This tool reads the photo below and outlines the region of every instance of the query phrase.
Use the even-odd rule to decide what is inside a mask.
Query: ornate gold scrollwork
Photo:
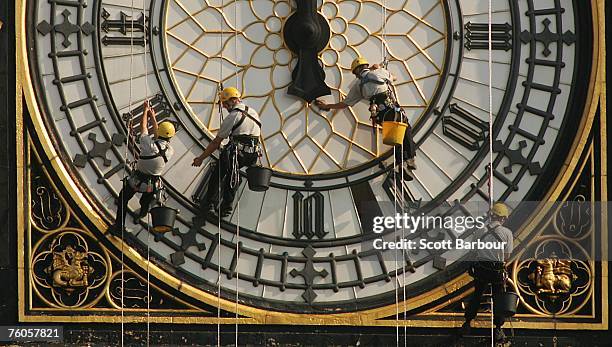
[[[593,203],[587,200],[585,196],[580,194],[574,197],[571,201],[565,201],[555,215],[554,222],[557,233],[566,237],[574,239],[581,239],[589,236],[592,233]]]
[[[32,171],[31,185],[31,214],[32,224],[38,229],[42,231],[55,231],[60,229],[65,226],[69,219],[69,212],[66,207],[65,203],[45,177],[41,174]],[[34,167],[33,171],[37,171]]]

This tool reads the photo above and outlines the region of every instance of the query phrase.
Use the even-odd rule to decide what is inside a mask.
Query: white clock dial
[[[218,85],[236,85],[242,93],[244,101],[259,112],[263,123],[262,138],[265,149],[264,162],[270,167],[278,171],[301,174],[317,174],[341,171],[369,162],[388,150],[382,143],[379,129],[373,129],[365,103],[339,112],[323,113],[296,97],[287,94],[296,58],[283,42],[282,32],[283,24],[294,11],[294,3],[289,1],[227,2],[216,7],[210,4],[176,0],[167,2],[165,17],[166,52],[172,78],[181,97],[193,118],[199,119],[203,131],[212,137],[219,127],[219,116],[215,104]],[[320,53],[320,62],[324,67],[326,82],[332,90],[332,98],[338,100],[346,96],[354,79],[349,65],[356,56],[363,56],[373,63],[383,61],[383,42],[388,52],[389,69],[398,79],[396,86],[400,102],[406,109],[411,123],[415,123],[425,112],[436,95],[445,64],[447,45],[447,15],[444,3],[439,1],[418,0],[403,4],[390,2],[385,10],[382,3],[354,1],[319,1],[318,9],[327,20],[331,33],[328,45]]]

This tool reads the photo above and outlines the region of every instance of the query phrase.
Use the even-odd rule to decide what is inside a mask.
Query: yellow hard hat
[[[166,138],[171,138],[175,135],[176,131],[175,127],[173,123],[169,121],[161,122],[158,126],[157,133],[157,137]]]
[[[228,88],[224,88],[220,94],[220,100],[223,102],[227,101],[232,98],[240,98],[241,96],[240,92],[234,87],[226,87]]]
[[[351,71],[353,71],[358,67],[363,65],[367,65],[369,64],[367,60],[365,58],[361,57],[356,57],[358,58],[354,59],[351,65]]]
[[[493,205],[491,209],[491,213],[497,216],[502,217],[507,217],[511,214],[510,213],[508,208],[504,203],[498,202]]]

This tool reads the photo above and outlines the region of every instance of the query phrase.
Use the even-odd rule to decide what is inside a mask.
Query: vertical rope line
[[[218,213],[218,234],[217,269],[218,273],[217,284],[217,346],[221,346],[220,327],[220,318],[221,280],[221,213],[220,209],[221,195],[221,164],[222,156],[220,153],[218,164],[218,186],[217,205],[219,206]],[[224,17],[221,15],[220,24],[221,28],[220,33],[220,65],[219,88],[220,92],[222,91],[223,71],[223,51],[224,21]],[[223,120],[223,109],[220,99],[219,101],[219,125],[220,127]],[[225,4],[221,0],[221,8]]]
[[[398,286],[398,263],[397,248],[394,253],[395,263],[395,276],[394,280],[395,302],[396,311],[395,314],[396,336],[396,346],[399,347],[399,309]],[[394,145],[393,150],[393,170],[394,192],[394,217],[398,216],[397,215],[397,182],[396,163],[395,158],[396,152],[396,148]],[[397,238],[397,223],[394,226],[394,242]]]
[[[150,239],[151,229],[150,225],[151,221],[150,215],[151,214],[147,213],[147,270],[146,268],[147,274],[147,312],[146,314],[147,320],[146,324],[147,328],[147,347],[149,346],[150,342],[150,272],[149,268],[150,260]]]
[[[492,207],[494,199],[493,192],[494,194],[493,185],[494,185],[493,178],[493,113],[492,90],[492,1],[490,0],[488,2],[488,67],[489,73],[488,80],[489,114],[489,162],[490,167],[489,172],[489,207]]]
[[[495,346],[494,335],[494,299],[493,286],[494,285],[490,284],[491,295],[490,299],[491,311],[490,322],[491,320],[491,345],[492,347]]]
[[[406,250],[402,250],[402,274],[403,306],[403,318],[404,346],[407,346],[407,330],[406,321],[407,317],[406,288],[406,260],[405,254]],[[404,178],[404,170],[402,166],[401,176],[401,184],[402,208],[401,208],[403,216],[406,212],[406,200]],[[401,148],[401,153],[400,153],[402,165],[403,165],[404,161],[404,145],[402,141]],[[402,225],[402,243],[405,238],[405,225]]]
[[[119,224],[121,228],[121,347],[124,343],[125,330],[124,323],[124,294],[125,284],[124,261],[124,247],[125,225],[125,218],[123,218],[124,213],[127,206],[124,207],[123,201],[125,198],[125,193],[118,202],[119,203],[118,216],[115,217],[121,219]],[[133,34],[130,40],[130,55],[129,78],[128,114],[129,118],[127,122],[127,132],[128,144],[132,134],[132,121],[133,75]],[[124,165],[122,177],[122,192],[126,185],[126,179],[128,167],[128,145],[125,149],[124,156]],[[131,33],[133,33],[134,26],[133,17],[134,0],[131,0]]]
[[[146,342],[147,347],[150,345],[150,273],[150,250],[151,220],[150,215],[147,210],[147,269],[146,267],[147,275],[147,298],[146,327],[147,331]],[[149,97],[148,74],[147,47],[147,39],[148,29],[146,11],[146,1],[143,0],[142,10],[143,22],[143,34],[144,46],[143,50],[144,70],[145,99],[150,109],[152,106],[148,101]],[[150,209],[150,205],[146,207]],[[146,124],[146,125],[148,129],[148,124]],[[143,205],[141,208],[145,208]],[[133,24],[133,17],[132,22]]]
[[[239,331],[238,322],[238,311],[239,289],[239,269],[240,247],[239,248],[240,240],[240,197],[237,202],[237,207],[236,211],[237,215],[236,234],[236,283],[235,306],[235,346],[238,346],[238,335]],[[235,80],[236,88],[239,88],[238,73],[238,4],[237,0],[234,0],[234,50]],[[236,153],[236,168],[235,166],[238,182],[240,182],[240,169],[238,161],[238,153]]]
[[[236,284],[235,307],[235,346],[239,346],[238,343],[238,330],[239,332],[238,323],[238,311],[239,289],[239,269],[240,247],[239,248],[240,240],[240,198],[237,203],[237,208],[236,212],[237,214],[237,222],[236,231],[237,235],[236,248]]]
[[[489,210],[492,208],[494,199],[493,194],[494,193],[493,186],[493,130],[493,119],[492,88],[492,1],[488,0],[488,73],[489,71],[488,80],[489,116],[489,195]],[[491,346],[495,346],[494,331],[494,298],[493,287],[491,283],[490,287],[491,291]]]
[[[396,310],[395,314],[396,336],[396,346],[399,346],[399,300],[398,255],[398,250],[395,250],[394,256],[395,260],[395,277],[394,281],[395,301]],[[387,54],[385,37],[386,33],[386,12],[387,14],[386,0],[383,0],[381,11],[381,49],[382,63],[385,68],[387,67]],[[393,148],[393,169],[394,191],[395,195],[394,202],[394,214],[397,215],[397,202],[398,198],[397,181],[397,164],[395,159],[396,157],[396,145]],[[394,241],[397,240],[398,233],[397,232],[397,224],[394,227]],[[403,180],[403,172],[401,177]]]
[[[234,0],[235,7],[234,8],[234,41],[235,39],[234,45],[234,49],[235,59],[234,63],[235,67],[235,84],[237,89],[241,90],[241,88],[238,88],[239,86],[238,71],[239,73],[238,66],[238,1]]]
[[[396,310],[395,314],[396,336],[396,346],[399,346],[399,300],[398,255],[398,250],[395,250],[394,254],[395,262],[395,277],[394,281],[395,301]],[[381,50],[382,64],[386,69],[387,65],[387,54],[385,38],[386,32],[386,0],[383,0],[381,11]],[[398,198],[397,181],[397,164],[395,159],[396,157],[396,145],[393,148],[393,169],[394,191],[395,196],[394,199],[394,214],[397,215],[397,202]],[[397,224],[394,227],[394,241],[397,240],[398,233],[397,232]],[[401,176],[403,180],[403,172]]]

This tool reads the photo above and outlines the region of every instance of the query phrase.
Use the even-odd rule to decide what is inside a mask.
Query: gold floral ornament
[[[526,259],[515,263],[513,270],[513,277],[516,288],[527,308],[534,313],[549,315],[571,315],[581,310],[591,298],[593,270],[587,252],[577,243],[552,237],[547,237],[533,245],[519,255],[519,259]]]
[[[58,234],[51,234],[43,238],[37,245],[34,251],[35,255],[32,262],[32,274],[35,284],[34,289],[41,299],[51,305],[67,308],[74,308],[94,303],[102,296],[103,286],[108,277],[109,260],[102,255],[104,251],[90,249],[90,244],[95,244],[95,240],[83,233],[75,231],[65,231]]]
[[[286,94],[297,59],[283,41],[284,22],[295,12],[295,0],[228,1],[224,2],[172,0],[168,2],[165,16],[167,59],[173,81],[191,117],[197,121],[205,134],[212,138],[219,129],[219,117],[215,104],[218,85],[238,87],[246,104],[258,111],[262,121],[263,164],[277,171],[299,174],[319,174],[343,171],[369,162],[391,149],[383,144],[379,128],[373,128],[366,102],[347,109],[330,112],[322,112],[296,97]],[[325,81],[331,90],[330,100],[339,100],[346,96],[355,79],[349,66],[355,57],[363,56],[372,62],[382,62],[385,44],[391,73],[397,77],[396,87],[400,104],[406,111],[411,124],[415,125],[429,107],[437,92],[444,68],[448,34],[443,20],[446,9],[441,1],[388,1],[385,9],[382,2],[356,0],[340,1],[318,1],[318,12],[328,21],[330,28],[329,44],[318,55],[326,77]]]

